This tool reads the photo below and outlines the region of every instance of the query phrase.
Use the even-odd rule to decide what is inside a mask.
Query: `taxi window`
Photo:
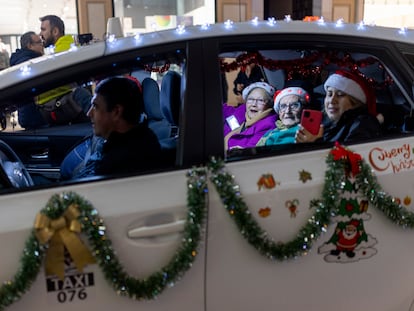
[[[403,54],[410,64],[412,68],[413,67],[414,69],[414,53],[404,52],[403,53]]]
[[[223,90],[223,131],[225,151],[229,159],[237,156],[263,154],[274,152],[285,153],[324,147],[337,141],[349,144],[404,135],[413,130],[406,122],[411,112],[410,105],[395,82],[384,61],[373,54],[343,50],[311,49],[272,49],[266,50],[226,52],[220,55]],[[343,98],[347,97],[345,105],[354,108],[342,116],[342,111],[338,111],[336,106],[339,98]],[[357,122],[362,124],[359,130],[355,129]]]
[[[181,102],[181,82],[186,60],[183,50],[175,48],[164,51],[160,49],[155,53],[132,51],[123,55],[91,60],[87,66],[79,65],[66,75],[64,71],[52,77],[46,77],[31,88],[26,88],[9,99],[10,105],[4,109],[4,120],[7,124],[0,133],[0,140],[5,142],[14,152],[32,179],[30,185],[47,187],[53,184],[87,182],[105,178],[114,178],[176,169],[179,165],[176,154],[180,131],[179,117]],[[119,170],[98,172],[95,166],[104,153],[103,146],[109,139],[101,137],[102,133],[97,133],[99,127],[91,116],[95,106],[99,106],[95,98],[97,88],[104,82],[116,78],[126,79],[142,92],[142,110],[134,122],[140,128],[147,128],[154,146],[158,145],[156,153],[149,161],[144,161],[140,168],[133,163],[141,161],[130,156],[136,150],[136,156],[141,156],[146,140],[126,146],[124,152],[113,153],[113,157],[107,167],[111,169],[117,167],[116,163],[120,163]],[[105,98],[124,98],[115,87]],[[122,162],[128,162],[133,164],[121,170]],[[127,157],[122,159],[122,153]]]

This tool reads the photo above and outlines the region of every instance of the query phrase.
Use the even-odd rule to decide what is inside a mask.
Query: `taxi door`
[[[0,300],[8,310],[42,310],[46,309],[61,310],[85,309],[96,310],[165,310],[171,308],[177,310],[204,310],[204,258],[205,246],[203,233],[205,212],[203,201],[204,188],[195,185],[185,170],[80,184],[37,191],[29,191],[0,196],[0,204],[4,216],[0,220],[0,246],[3,250],[0,273],[3,282]],[[67,228],[72,223],[62,211],[74,208],[81,211],[82,232],[73,234]],[[71,249],[71,243],[81,243],[85,247],[75,246],[75,253],[59,251],[59,240],[63,241],[66,248]],[[38,218],[41,211],[45,215],[51,217],[62,214],[59,221],[50,222]],[[192,202],[188,208],[188,187],[194,187],[190,194],[201,199]],[[52,225],[61,220],[65,223],[63,227]],[[48,247],[38,243],[42,240]]]
[[[376,310],[408,310],[414,301],[413,273],[411,259],[414,254],[414,232],[412,228],[413,210],[412,194],[413,186],[413,138],[405,138],[350,146],[342,151],[360,155],[364,162],[358,178],[346,174],[332,159],[333,148],[226,164],[212,176],[210,203],[207,267],[207,292],[208,310],[346,310],[350,308]],[[319,202],[327,202],[338,208],[331,210]]]

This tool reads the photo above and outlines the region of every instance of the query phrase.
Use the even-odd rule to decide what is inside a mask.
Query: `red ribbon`
[[[350,166],[350,170],[353,176],[356,176],[359,172],[360,174],[360,162],[362,159],[361,155],[353,152],[345,148],[337,142],[336,142],[333,150],[331,150],[331,154],[333,155],[333,159],[336,161],[341,160],[346,160]],[[349,175],[349,168],[347,168],[347,172]]]

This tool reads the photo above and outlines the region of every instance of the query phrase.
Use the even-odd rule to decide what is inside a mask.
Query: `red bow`
[[[346,160],[348,165],[350,166],[350,170],[353,176],[357,175],[360,171],[360,162],[362,159],[361,155],[353,152],[347,149],[342,146],[337,142],[336,141],[335,146],[335,147],[331,152],[335,161],[342,160]],[[349,167],[346,168],[347,174],[349,174]]]

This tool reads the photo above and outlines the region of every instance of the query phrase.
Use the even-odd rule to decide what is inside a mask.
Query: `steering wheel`
[[[4,141],[0,140],[0,165],[3,172],[0,173],[6,176],[10,186],[17,188],[33,186],[34,183],[29,173],[22,162],[14,151]]]

